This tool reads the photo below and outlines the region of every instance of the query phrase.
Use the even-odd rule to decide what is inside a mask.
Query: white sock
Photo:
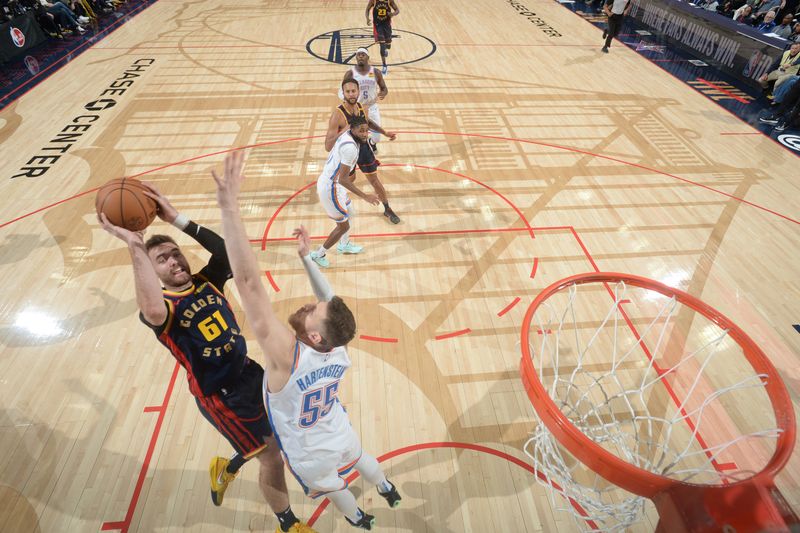
[[[321,257],[325,256],[328,250],[323,247],[325,246],[320,246],[320,248],[315,252],[315,256],[317,257]]]
[[[342,246],[346,246],[349,242],[350,230],[349,230],[340,238],[340,243]]]
[[[355,466],[355,469],[370,483],[377,486],[380,492],[387,492],[391,489],[391,485],[387,480],[381,469],[379,464],[375,458],[363,451],[361,457]]]
[[[362,515],[354,496],[347,488],[339,491],[328,493],[327,496],[334,505],[349,519],[353,522],[357,522],[361,519]]]

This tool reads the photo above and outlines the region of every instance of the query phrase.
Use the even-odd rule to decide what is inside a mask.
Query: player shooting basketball
[[[232,275],[224,241],[217,234],[182,215],[154,187],[144,184],[150,190],[145,194],[157,202],[157,216],[193,238],[211,254],[210,260],[197,274],[193,274],[188,261],[175,241],[167,235],[153,235],[145,243],[142,232],[134,232],[111,224],[105,214],[98,215],[104,229],[127,244],[131,258],[140,320],[153,330],[159,340],[186,370],[190,390],[202,414],[230,443],[236,452],[231,459],[216,457],[212,459],[210,469],[211,494],[214,505],[221,505],[225,491],[247,460],[257,458],[260,464],[259,485],[266,501],[279,520],[278,533],[315,533],[312,529],[297,519],[290,508],[282,461],[261,401],[262,367],[247,356],[247,347],[234,314],[222,291],[225,283]]]
[[[221,211],[225,244],[245,312],[265,357],[264,396],[271,425],[288,466],[308,495],[315,498],[325,494],[353,526],[367,530],[372,528],[375,518],[360,509],[343,476],[354,467],[369,482],[377,486],[380,495],[393,507],[399,504],[401,498],[394,485],[387,480],[376,459],[362,450],[361,444],[337,396],[341,379],[351,364],[345,345],[355,336],[356,324],[352,313],[343,300],[334,294],[327,281],[310,257],[310,238],[303,226],[295,230],[299,254],[317,301],[302,306],[288,318],[291,329],[282,323],[274,312],[239,212],[238,197],[243,179],[243,152],[235,152],[226,156],[223,176],[212,172],[217,185],[217,198]]]

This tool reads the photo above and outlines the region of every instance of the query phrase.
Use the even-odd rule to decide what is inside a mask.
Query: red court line
[[[681,407],[678,411],[683,415],[683,419],[691,431],[695,439],[706,451],[705,453],[717,471],[722,472],[720,464],[713,457],[712,453],[708,451],[708,446],[692,420],[688,416],[687,412]],[[640,336],[637,329],[628,316],[624,309],[619,308],[624,320],[649,360],[653,360],[654,358]],[[586,247],[573,227],[572,232],[587,258],[596,272],[600,272],[600,270]],[[668,381],[662,379],[661,381],[668,394],[672,399],[676,407],[680,407],[682,404],[675,391]],[[667,373],[655,362],[653,362],[653,369],[660,375]],[[608,283],[604,283],[607,291],[613,300],[615,295]],[[731,462],[724,464],[733,465],[732,469],[737,469],[736,464]]]
[[[148,406],[143,409],[143,412],[147,413],[148,412],[159,412],[163,410],[163,406]]]
[[[435,336],[435,340],[442,340],[462,335],[467,334],[471,332],[471,328],[465,328],[465,329],[452,332]]]
[[[446,173],[466,179],[483,187],[492,192],[499,197],[513,209],[524,223],[526,228],[529,230],[531,238],[535,238],[534,232],[529,222],[523,213],[517,206],[501,193],[492,187],[478,180],[467,175],[437,167],[410,163],[408,164],[392,163],[381,165],[387,167],[409,167],[421,169],[432,170]]]
[[[556,483],[549,481],[545,475],[539,472],[526,462],[505,452],[477,444],[454,442],[432,442],[406,446],[389,452],[376,458],[379,464],[401,455],[423,450],[438,449],[456,449],[476,451],[494,456],[505,460],[535,475],[542,480],[551,484],[557,491],[562,492],[561,488]],[[589,527],[596,530],[599,526],[587,517],[587,512],[573,498],[568,498],[569,503],[584,519]],[[326,498],[317,508],[308,520],[308,525],[312,527],[331,502]],[[345,479],[349,484],[359,477],[359,471],[355,471]]]
[[[271,216],[265,228],[261,241],[261,250],[264,251],[266,247],[267,237],[271,227],[278,215],[288,203],[300,194],[317,183],[315,182],[311,182],[295,192],[282,203]],[[290,238],[293,240],[296,238],[292,237]]]
[[[360,335],[359,339],[378,342],[391,343],[397,343],[399,339],[395,338],[390,338],[378,337],[366,335]]]
[[[719,91],[735,100],[748,105],[750,101],[742,98],[731,92],[719,86],[714,83],[699,77],[696,80],[718,91]]]
[[[168,46],[141,46],[119,47],[94,47],[93,50],[129,50],[132,52],[137,52],[141,50],[168,49],[211,49],[244,48],[258,48],[273,47],[286,48],[290,47],[305,48],[301,45],[290,45],[266,44],[236,45],[183,45],[179,44]]]
[[[530,228],[488,228],[486,229],[439,230],[433,231],[386,232],[382,233],[366,233],[352,234],[352,238],[375,238],[391,237],[424,236],[456,235],[469,234],[486,234],[516,232],[530,232]],[[295,241],[295,237],[273,237],[266,239],[266,242],[282,242]],[[328,235],[320,235],[316,236],[310,236],[310,240],[324,240],[328,238]],[[262,239],[250,239],[251,243],[262,242]],[[531,229],[537,230],[542,228],[535,227]]]
[[[471,137],[517,142],[542,146],[583,154],[623,164],[672,178],[696,186],[732,199],[800,225],[800,221],[765,207],[702,184],[662,171],[624,160],[587,151],[548,143],[523,139],[489,135],[452,132],[432,132],[402,131],[398,133],[429,135]],[[237,147],[198,156],[181,161],[171,163],[127,177],[136,177],[156,172],[160,170],[207,157],[226,153],[242,149],[252,148],[301,140],[305,140],[324,137],[321,135],[316,135],[272,141]],[[91,192],[86,191],[74,196],[39,209],[16,218],[6,223],[0,224],[0,228],[19,220],[73,198]],[[267,232],[265,230],[265,236],[262,240],[262,250],[264,250]],[[469,178],[465,176],[442,169],[431,167],[449,173]],[[383,166],[405,166],[397,164],[387,164]],[[780,144],[776,140],[772,139],[776,144]],[[274,219],[274,214],[269,225]],[[786,148],[781,145],[782,149]]]
[[[274,280],[272,275],[271,275],[270,271],[266,270],[265,273],[267,279],[276,293],[281,291],[280,290],[280,289]]]
[[[507,313],[521,301],[521,297],[516,297],[514,300],[503,309],[497,313],[497,316],[500,317],[504,316]]]
[[[530,274],[530,278],[533,279],[535,276],[538,268],[539,260],[537,256],[536,258],[534,258],[532,269]]]
[[[613,157],[575,148],[538,141],[492,135],[454,132],[397,131],[396,133],[407,134],[452,136],[471,137],[510,141],[547,147],[586,155],[623,164],[675,179],[682,182],[690,184],[726,197],[774,215],[796,224],[800,225],[800,221],[755,203],[703,184],[643,165]]]
[[[40,212],[74,199],[97,191],[101,187],[97,187],[92,189],[79,193],[67,198],[58,201],[45,206],[1,224],[0,223],[0,228],[1,228]]]
[[[157,442],[170,398],[174,388],[180,365],[176,362],[165,394],[151,438],[129,505],[124,521],[110,522],[104,522],[101,527],[102,531],[119,530],[123,533],[127,533],[133,517],[155,447],[156,442]]]

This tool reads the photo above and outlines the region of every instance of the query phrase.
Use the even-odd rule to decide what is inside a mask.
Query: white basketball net
[[[677,301],[657,292],[617,283],[608,285],[597,283],[572,285],[545,300],[531,319],[530,352],[540,380],[564,415],[589,438],[624,461],[659,475],[696,484],[716,485],[747,478],[762,469],[774,451],[778,431],[764,385],[766,376],[757,375],[745,358],[739,345],[712,321]],[[533,459],[534,467],[550,481],[537,480],[549,488],[552,507],[570,512],[582,530],[620,531],[644,519],[645,499],[614,486],[579,462],[559,444],[541,421],[525,445],[525,453]],[[753,418],[752,412],[764,414]]]

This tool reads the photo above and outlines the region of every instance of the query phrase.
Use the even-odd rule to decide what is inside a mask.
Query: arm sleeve
[[[199,273],[221,290],[227,280],[232,278],[232,272],[225,247],[225,242],[218,234],[192,221],[182,230],[188,235],[195,239],[201,246],[211,253],[211,257],[207,265]]]
[[[322,301],[330,301],[334,295],[333,291],[327,280],[308,254],[302,258],[303,265],[306,271],[313,290],[317,298]]]
[[[351,167],[349,168],[354,168],[358,158],[359,152],[358,147],[354,144],[349,143],[342,144],[339,149],[340,160],[342,164]]]

